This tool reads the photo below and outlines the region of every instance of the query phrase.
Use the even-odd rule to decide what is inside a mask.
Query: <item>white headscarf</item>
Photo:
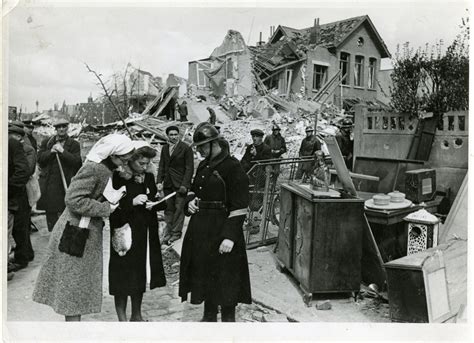
[[[148,142],[141,140],[139,141],[132,141],[133,147],[134,145],[135,150],[139,150],[138,149],[146,146],[148,147],[152,147],[151,146]]]
[[[86,157],[87,160],[99,163],[107,158],[112,155],[122,155],[126,154],[130,152],[134,149],[134,145],[132,141],[129,137],[122,134],[109,134],[109,135],[102,137],[92,148],[89,152]]]

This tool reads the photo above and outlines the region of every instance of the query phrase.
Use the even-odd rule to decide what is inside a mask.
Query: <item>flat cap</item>
[[[23,136],[25,133],[23,129],[24,128],[19,127],[15,125],[11,125],[11,123],[8,127],[8,133],[15,133],[19,134]]]
[[[258,129],[254,129],[250,131],[251,136],[264,136],[264,132],[262,130]]]
[[[56,127],[60,125],[69,125],[69,121],[67,119],[63,118],[58,118],[60,119],[57,119],[53,126]]]
[[[19,128],[23,128],[24,127],[24,123],[21,121],[16,120],[11,122],[10,121],[9,125],[13,125],[19,127]]]

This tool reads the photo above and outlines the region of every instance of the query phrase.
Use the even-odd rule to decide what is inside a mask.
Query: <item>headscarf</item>
[[[99,163],[107,158],[112,155],[124,155],[133,151],[134,147],[132,140],[129,137],[122,134],[109,134],[109,135],[102,137],[92,148],[89,152],[86,157],[87,160]]]

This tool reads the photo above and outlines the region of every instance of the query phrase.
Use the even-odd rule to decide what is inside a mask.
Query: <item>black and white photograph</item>
[[[131,341],[216,340],[229,341],[272,340],[297,341],[364,340],[420,341],[472,339],[472,312],[468,302],[468,220],[470,1],[392,1],[212,2],[30,1],[3,1],[2,42],[2,147],[2,295],[3,341],[84,340]]]

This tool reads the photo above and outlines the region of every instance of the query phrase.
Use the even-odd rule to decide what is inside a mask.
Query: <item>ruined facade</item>
[[[292,57],[280,51],[267,62],[272,65],[274,72],[269,68],[264,67],[257,71],[265,86],[272,88],[277,88],[280,95],[288,96],[292,93],[310,98],[314,97],[333,80],[333,85],[325,90],[326,95],[326,101],[331,101],[335,104],[341,106],[346,99],[356,99],[377,100],[380,89],[378,85],[378,76],[382,59],[390,57],[389,51],[368,16],[360,16],[339,21],[320,25],[317,18],[313,26],[305,29],[295,29],[283,26],[279,26],[272,35],[268,43],[254,49],[257,62],[264,56],[263,61],[267,51],[277,45],[282,45],[294,51]],[[279,62],[277,57],[283,57],[286,66]]]
[[[242,96],[248,96],[255,93],[255,89],[253,85],[252,64],[252,57],[249,49],[240,33],[233,30],[229,30],[222,44],[213,51],[209,58],[189,62],[188,75],[188,87],[192,85],[198,89],[208,89],[217,97],[224,95],[231,96],[241,95]]]

